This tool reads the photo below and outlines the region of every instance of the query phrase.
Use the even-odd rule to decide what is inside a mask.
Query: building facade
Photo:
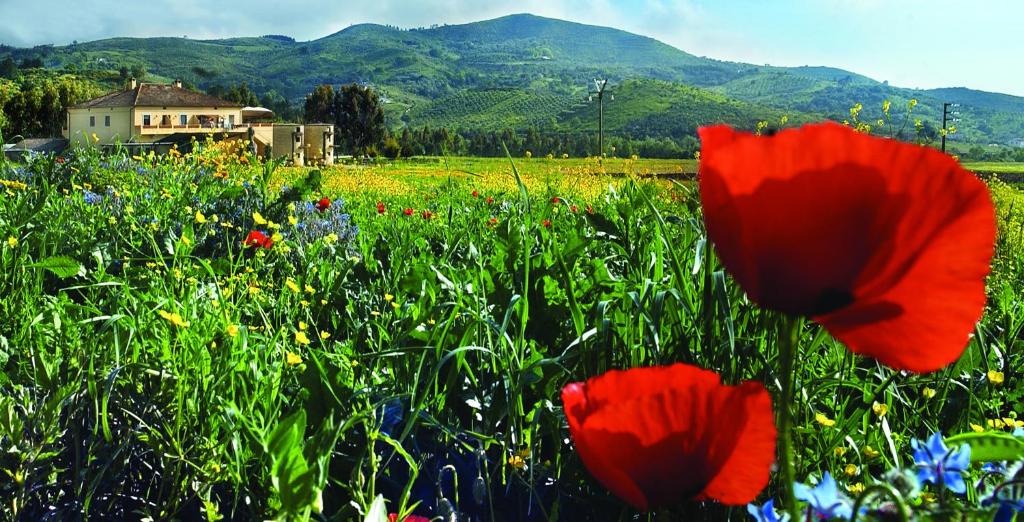
[[[302,124],[277,124],[267,121],[274,113],[262,108],[247,107],[212,96],[183,88],[180,81],[169,84],[142,83],[131,79],[124,89],[69,107],[63,131],[64,137],[74,144],[107,147],[119,144],[136,148],[167,148],[183,142],[188,143],[192,137],[202,141],[208,134],[220,139],[250,139],[255,145],[257,154],[265,154],[269,151],[274,157],[284,157],[292,164],[303,166],[307,146]],[[319,164],[333,164],[333,141],[330,155],[319,151],[317,158]],[[318,126],[318,136],[324,136],[323,126]],[[328,135],[333,136],[333,126],[329,127]],[[318,142],[319,149],[327,150]]]

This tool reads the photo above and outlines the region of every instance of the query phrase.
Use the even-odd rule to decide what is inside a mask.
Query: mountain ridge
[[[297,103],[318,84],[362,83],[377,86],[395,106],[388,109],[394,126],[433,124],[433,120],[413,121],[410,113],[437,114],[443,110],[424,111],[422,105],[475,90],[516,89],[541,96],[556,96],[584,100],[592,78],[609,78],[616,85],[633,80],[649,80],[687,85],[709,91],[699,98],[713,107],[715,95],[746,103],[745,110],[845,119],[853,105],[863,103],[862,118],[872,122],[885,117],[880,108],[886,99],[898,108],[907,107],[912,98],[919,102],[911,119],[921,119],[933,129],[940,126],[943,101],[963,104],[959,135],[964,141],[1010,143],[1024,139],[1024,97],[956,87],[920,90],[892,86],[857,73],[830,66],[783,67],[747,64],[697,56],[655,39],[617,29],[521,13],[472,23],[404,29],[378,24],[357,24],[309,41],[289,41],[282,38],[254,37],[202,40],[171,37],[137,38],[118,37],[58,47],[8,50],[8,54],[23,57],[44,52],[46,67],[91,71],[115,70],[120,66],[144,66],[155,79],[181,78],[203,89],[246,83],[259,94],[273,92]],[[683,91],[655,83],[670,97]],[[522,121],[544,120],[543,115],[527,115]],[[638,115],[641,121],[653,115]]]

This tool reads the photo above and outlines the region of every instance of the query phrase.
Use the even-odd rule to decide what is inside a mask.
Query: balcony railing
[[[250,127],[272,127],[274,123],[255,122],[251,123],[236,124],[232,126],[207,124],[203,125],[199,124],[177,125],[179,124],[165,124],[135,125],[136,132],[142,134],[164,134],[178,132],[194,132],[198,133],[211,132],[237,131],[246,129]]]

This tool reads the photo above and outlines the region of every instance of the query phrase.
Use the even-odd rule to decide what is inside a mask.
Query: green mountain
[[[474,23],[407,30],[372,24],[356,25],[317,40],[302,42],[279,36],[209,40],[174,38],[116,38],[66,46],[0,50],[0,60],[5,53],[20,58],[40,56],[48,68],[113,72],[122,67],[146,67],[148,79],[182,79],[203,89],[246,82],[257,94],[271,93],[298,102],[318,84],[358,82],[375,86],[385,95],[389,120],[394,127],[427,125],[479,129],[540,127],[544,130],[589,129],[595,125],[594,110],[584,104],[593,78],[609,78],[620,94],[605,106],[610,129],[642,135],[689,132],[698,124],[719,121],[741,124],[788,115],[794,122],[823,117],[846,119],[855,103],[863,104],[862,120],[877,126],[884,100],[892,101],[891,125],[913,130],[915,118],[932,131],[940,127],[943,101],[960,103],[957,141],[1011,143],[1024,138],[1024,98],[960,88],[924,90],[901,89],[848,71],[826,67],[772,67],[729,62],[695,56],[650,38],[622,31],[523,14]],[[908,119],[905,110],[912,98],[919,102]]]

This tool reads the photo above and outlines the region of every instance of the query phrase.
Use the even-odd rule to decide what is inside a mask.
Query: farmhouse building
[[[247,107],[209,95],[183,88],[180,79],[171,84],[144,83],[131,79],[124,89],[69,107],[63,129],[64,137],[76,144],[105,147],[121,145],[131,148],[151,148],[155,150],[166,150],[175,145],[188,145],[192,139],[204,140],[207,135],[219,139],[248,139],[254,146],[257,154],[285,158],[294,165],[315,164],[333,164],[333,125],[311,125],[309,131],[316,134],[310,137],[302,124],[276,124],[269,121],[274,115],[270,110],[256,107]]]

